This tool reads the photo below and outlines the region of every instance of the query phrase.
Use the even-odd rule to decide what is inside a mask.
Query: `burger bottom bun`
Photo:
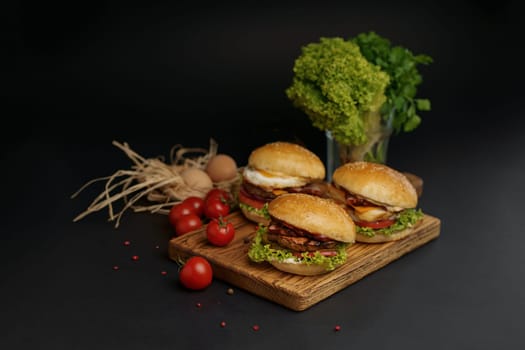
[[[288,262],[270,261],[270,264],[274,266],[277,269],[281,271],[293,274],[307,276],[311,276],[323,274],[327,273],[332,271],[326,269],[324,266],[320,265],[308,264]]]
[[[256,212],[248,210],[244,208],[241,208],[241,211],[244,216],[249,220],[266,226],[270,224],[270,220],[266,218],[262,215],[256,213]]]
[[[410,227],[412,228],[407,228],[401,231],[387,235],[381,234],[377,234],[371,237],[357,233],[356,236],[356,241],[363,243],[380,243],[392,241],[396,241],[406,237],[414,232],[414,227]]]

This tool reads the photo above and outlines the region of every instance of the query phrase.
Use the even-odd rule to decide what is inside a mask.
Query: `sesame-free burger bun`
[[[280,195],[269,203],[268,210],[270,216],[298,228],[314,234],[321,234],[339,242],[351,243],[355,242],[356,235],[355,224],[345,210],[334,202],[330,200],[311,195],[298,193]]]
[[[277,269],[288,273],[305,276],[311,276],[323,274],[329,272],[324,265],[306,264],[292,260],[288,261],[281,261],[274,260],[268,262],[272,265]]]
[[[372,201],[378,204],[383,204],[390,207],[413,208],[417,206],[418,199],[417,194],[415,189],[406,176],[386,165],[376,163],[361,161],[347,163],[341,166],[334,171],[332,178],[334,184],[345,189],[351,193]]]
[[[310,181],[315,180],[322,180],[325,176],[325,168],[323,163],[318,156],[309,150],[297,144],[280,141],[269,143],[254,149],[248,158],[248,166],[252,167],[257,170],[261,170],[272,174],[303,178]]]

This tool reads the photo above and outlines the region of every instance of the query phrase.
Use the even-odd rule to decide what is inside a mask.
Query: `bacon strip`
[[[331,252],[337,253],[335,250],[337,242],[325,236],[321,235],[312,234],[308,232],[274,220],[268,227],[267,237],[268,241],[278,243],[279,245],[298,252],[311,252],[320,251],[321,253],[326,252],[330,257]]]
[[[301,187],[291,187],[280,189],[284,193],[303,193],[321,197],[326,197],[328,184],[324,182],[320,181],[316,181]],[[243,193],[252,198],[259,201],[270,201],[276,197],[276,194],[271,191],[267,191],[264,189],[253,184],[246,180],[244,180],[241,189]]]
[[[309,194],[320,197],[323,197],[327,191],[326,186],[328,185],[327,184],[321,181],[316,181],[301,187],[293,187],[285,189],[289,192]]]

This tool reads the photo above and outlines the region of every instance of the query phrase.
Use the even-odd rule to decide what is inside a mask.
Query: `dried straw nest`
[[[205,197],[206,191],[202,189],[188,187],[181,175],[186,168],[196,168],[204,170],[209,160],[217,154],[218,144],[211,138],[209,149],[197,148],[184,148],[180,145],[174,146],[170,152],[170,163],[166,163],[163,157],[151,158],[144,158],[132,150],[127,143],[112,142],[113,145],[121,149],[134,163],[129,170],[118,170],[109,176],[94,179],[88,182],[70,197],[75,198],[87,187],[97,182],[105,181],[104,190],[93,201],[86,210],[74,218],[75,222],[94,212],[107,208],[109,216],[108,221],[116,221],[115,227],[119,226],[121,217],[126,210],[131,209],[135,212],[148,211],[152,213],[167,214],[172,206],[190,196]],[[241,180],[240,171],[237,176],[230,180],[221,182],[214,182],[213,187],[227,190],[233,194],[237,193]],[[117,201],[122,201],[122,206],[117,212],[114,208]]]

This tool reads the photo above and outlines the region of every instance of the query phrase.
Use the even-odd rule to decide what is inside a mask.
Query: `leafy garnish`
[[[372,31],[367,33],[362,33],[350,40],[358,45],[364,57],[370,62],[378,66],[389,75],[390,80],[385,90],[387,100],[382,107],[383,111],[389,111],[395,108],[395,116],[393,120],[393,128],[396,133],[403,131],[408,132],[413,130],[420,125],[421,119],[417,112],[420,111],[427,111],[431,109],[430,100],[426,99],[416,98],[417,90],[418,86],[422,83],[423,79],[418,69],[418,65],[425,65],[429,64],[433,61],[431,57],[423,54],[415,55],[408,49],[399,45],[393,46],[389,40]]]
[[[293,69],[294,75],[291,86],[286,89],[286,94],[296,107],[304,111],[309,117],[314,127],[324,130],[329,130],[334,138],[341,143],[358,145],[366,142],[365,123],[363,118],[367,113],[379,111],[386,98],[383,92],[389,81],[388,74],[381,71],[379,67],[369,62],[361,53],[358,45],[339,37],[331,38],[322,37],[319,42],[309,44],[303,47],[301,55],[296,59]]]
[[[340,243],[337,248],[338,254],[332,257],[327,257],[322,255],[318,252],[311,254],[307,252],[302,253],[300,257],[295,256],[292,252],[286,249],[280,249],[272,248],[270,244],[265,244],[263,241],[263,236],[267,233],[267,228],[263,225],[259,225],[256,235],[248,252],[248,256],[253,262],[276,261],[281,262],[290,259],[309,265],[312,264],[324,266],[329,271],[344,263],[347,259],[346,248],[347,244]]]
[[[257,215],[264,217],[266,219],[270,219],[270,216],[268,212],[268,203],[265,203],[262,208],[259,209],[251,206],[244,203],[239,203],[239,207],[242,209],[249,211],[247,212],[252,212]]]
[[[334,139],[342,145],[363,145],[370,141],[366,131],[372,129],[381,119],[385,120],[393,114],[392,126],[395,133],[412,131],[422,123],[417,111],[428,111],[431,107],[430,100],[416,97],[418,87],[422,81],[422,76],[418,70],[418,65],[425,65],[432,62],[432,58],[423,54],[415,55],[409,50],[401,46],[393,46],[390,41],[371,31],[346,40],[339,37],[328,38],[323,36],[319,42],[310,43],[302,47],[301,53],[294,63],[292,84],[284,91],[294,106],[302,110],[310,119],[314,127],[324,131],[329,131]]]
[[[372,229],[374,228],[356,226],[357,233],[370,237],[372,237],[377,234],[390,235],[396,232],[401,231],[414,225],[421,219],[422,219],[424,215],[421,209],[406,209],[401,212],[393,225],[384,228],[378,229]]]

